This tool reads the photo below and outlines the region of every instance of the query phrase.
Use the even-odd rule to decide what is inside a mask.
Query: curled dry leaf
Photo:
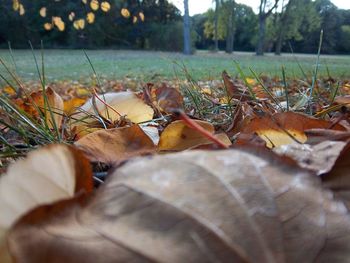
[[[99,113],[105,118],[111,121],[111,122],[115,122],[119,120],[121,116],[127,116],[125,117],[134,123],[139,123],[148,121],[152,120],[154,112],[152,108],[146,104],[140,99],[132,92],[126,91],[127,92],[109,93],[103,95],[99,95],[100,99],[104,100],[106,104],[112,107],[115,111],[112,110],[100,101],[96,99],[96,106]],[[86,113],[95,114],[95,110],[94,108],[92,99],[91,99],[81,107],[81,112],[74,116],[77,119],[86,117]]]
[[[83,190],[87,192],[91,192],[93,188],[91,167],[87,159],[79,151],[72,147],[64,145],[51,145],[29,153],[27,158],[18,161],[9,167],[7,173],[0,177],[0,234],[4,235],[0,237],[0,252],[4,247],[4,236],[13,223],[20,217],[32,209],[38,206],[51,203],[63,199],[67,199],[73,197],[76,192]],[[0,253],[0,262],[3,262],[2,258]]]
[[[308,138],[307,143],[310,144],[317,144],[321,142],[329,140],[330,141],[348,141],[350,138],[350,131],[340,131],[325,129],[309,129],[311,130],[306,130],[305,133],[306,134]]]
[[[37,209],[21,219],[12,230],[9,239],[10,249],[17,262],[40,262],[54,260],[58,262],[140,262],[146,261],[159,262],[258,262],[346,262],[350,256],[350,217],[343,203],[333,200],[331,195],[322,188],[318,177],[311,176],[302,170],[266,153],[261,157],[251,153],[234,149],[214,152],[196,151],[135,159],[118,169],[85,205],[79,200],[54,205]],[[47,217],[39,220],[30,220],[43,210],[51,212]]]
[[[43,91],[39,91],[31,93],[30,96],[32,98],[28,98],[23,101],[20,99],[17,100],[17,103],[22,109],[35,118],[38,118],[40,115],[37,109],[43,112],[48,126],[53,129],[55,126],[60,127],[63,117],[64,104],[63,100],[60,95],[55,92],[52,88],[48,87],[46,90],[47,106],[43,95]]]
[[[224,84],[228,94],[230,97],[236,99],[240,101],[248,101],[253,99],[249,94],[248,88],[244,87],[243,85],[238,83],[234,83],[234,82],[231,77],[230,77],[226,71],[223,71],[222,75],[223,81],[224,79]]]
[[[180,151],[212,143],[212,142],[205,137],[199,132],[187,126],[185,122],[181,120],[173,122],[167,126],[161,134],[159,143],[158,147],[160,151]],[[215,130],[213,125],[208,122],[196,120],[192,120],[196,123],[202,127],[209,132],[213,134]],[[219,139],[224,139],[224,143],[227,145],[231,145],[230,141],[227,137],[220,135]]]
[[[289,112],[282,113],[277,113],[270,116],[256,117],[252,118],[250,122],[246,123],[243,127],[237,141],[240,144],[244,144],[245,138],[250,137],[246,135],[255,133],[264,140],[269,148],[296,143],[304,143],[307,141],[307,137],[305,133],[306,130],[319,128],[326,129],[331,127],[332,123],[327,121],[316,119],[299,113]],[[346,129],[342,126],[338,124],[331,129],[336,130],[344,131]]]
[[[183,105],[183,97],[181,93],[175,88],[170,87],[164,83],[159,87],[157,87],[150,83],[149,82],[145,88],[144,86],[143,93],[143,99],[150,105],[154,108],[157,116],[160,116],[162,113],[169,114],[173,113],[175,111],[182,110],[184,106]]]
[[[346,95],[348,96],[339,96],[335,98],[334,103],[336,104],[343,105],[347,107],[349,107],[350,105],[350,95]]]
[[[349,210],[350,206],[350,161],[349,163],[350,157],[350,141],[348,141],[346,145],[343,149],[335,163],[332,169],[329,173],[322,176],[323,182],[325,186],[329,188],[341,199],[345,202]]]
[[[333,167],[336,161],[340,155],[346,144],[345,142],[338,141],[325,141],[315,145],[301,144],[296,144],[282,145],[274,148],[273,151],[278,154],[287,156],[295,160],[302,167],[314,171],[317,175],[321,175],[326,173],[330,171]]]
[[[183,109],[183,97],[180,92],[176,89],[168,86],[167,85],[163,85],[155,90],[156,102],[157,107],[163,112],[168,114],[174,112],[174,110],[178,110]]]
[[[155,153],[156,147],[150,137],[146,135],[144,131],[137,125],[132,126],[105,130],[100,130],[87,135],[79,140],[75,143],[86,155],[91,161],[107,163],[111,164],[119,162],[132,157]]]

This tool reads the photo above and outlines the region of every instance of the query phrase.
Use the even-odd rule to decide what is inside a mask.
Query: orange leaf
[[[73,98],[67,101],[64,101],[64,110],[65,114],[69,115],[69,114],[73,113],[76,109],[77,108],[83,105],[86,101],[86,99],[78,98]]]
[[[158,146],[160,151],[180,151],[200,146],[201,145],[211,144],[212,142],[201,134],[201,133],[191,128],[189,128],[185,122],[181,120],[173,122],[166,127],[162,133],[160,137],[159,146]],[[192,120],[196,123],[212,134],[214,134],[215,129],[214,129],[213,125],[208,122],[196,120]],[[223,143],[230,145],[231,143],[225,139]]]
[[[291,112],[285,112],[283,113],[278,113],[271,116],[255,117],[249,122],[244,125],[238,138],[237,143],[242,144],[246,143],[246,138],[255,133],[266,142],[268,148],[272,148],[276,146],[285,145],[295,143],[305,143],[307,139],[305,132],[306,130],[318,128],[329,128],[332,124],[331,122],[317,119],[302,114]],[[337,125],[332,129],[339,130],[346,130],[342,125]]]
[[[153,142],[138,125],[132,125],[134,126],[104,130],[100,130],[87,135],[82,138],[75,143],[80,149],[84,151],[86,155],[91,161],[107,163],[116,163],[132,157],[137,156],[154,153],[156,148]]]

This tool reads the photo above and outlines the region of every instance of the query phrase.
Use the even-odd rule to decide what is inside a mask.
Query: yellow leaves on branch
[[[72,21],[73,21],[75,17],[75,13],[73,12],[71,12],[68,17],[69,20]]]
[[[51,30],[52,30],[53,26],[51,23],[45,23],[44,25],[44,29],[48,31]]]
[[[128,10],[129,9],[123,8],[121,10],[121,15],[125,18],[129,18],[130,16],[130,11]]]
[[[95,14],[93,12],[89,12],[87,15],[86,19],[89,24],[90,24],[94,23],[95,19]]]
[[[94,13],[100,9],[103,12],[109,12],[111,8],[111,4],[107,1],[91,0],[89,4],[91,11],[86,13],[86,22],[89,24],[93,24],[96,17]],[[66,24],[63,19],[59,16],[52,16],[51,18],[52,22],[45,22],[43,25],[44,29],[48,31],[52,30],[55,26],[59,31],[64,31],[66,27]],[[73,27],[77,30],[81,30],[85,28],[85,19],[83,18],[75,19],[76,16],[74,12],[71,11],[68,15],[68,20],[72,22]],[[13,4],[13,10],[19,13],[21,16],[25,14],[25,7],[21,4],[20,0],[12,0]],[[137,14],[132,16],[132,21],[134,24],[140,21],[144,22],[145,18],[143,11]],[[126,8],[121,8],[121,15],[125,18],[130,18],[132,13]],[[48,8],[44,6],[40,8],[39,13],[42,18],[47,18]],[[88,4],[88,0],[82,0],[82,3],[86,5]]]
[[[46,7],[42,7],[39,12],[40,16],[42,17],[46,17],[47,13],[47,8]]]
[[[108,12],[109,11],[111,7],[109,2],[105,1],[101,3],[101,10],[104,12]]]
[[[18,12],[21,16],[25,14],[25,10],[23,5],[21,4],[19,0],[13,0],[13,10]]]
[[[65,29],[65,24],[61,17],[52,17],[52,21],[54,25],[58,28],[59,31],[64,31]]]
[[[96,0],[92,0],[90,3],[90,8],[95,11],[97,11],[99,8],[99,2]]]
[[[143,12],[139,12],[139,18],[140,18],[143,23],[145,19],[144,13]]]
[[[79,19],[75,21],[74,21],[73,25],[75,29],[80,30],[85,28],[85,20],[83,19]]]

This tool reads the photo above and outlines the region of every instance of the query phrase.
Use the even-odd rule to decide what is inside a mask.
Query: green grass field
[[[188,57],[178,53],[110,50],[88,50],[87,53],[91,60],[93,65],[100,76],[109,79],[129,77],[147,81],[155,81],[160,78],[165,79],[183,78],[184,74],[178,64],[184,64],[192,76],[196,79],[218,79],[222,71],[226,70],[233,75],[238,74],[233,60],[238,61],[246,75],[251,75],[249,67],[259,74],[271,76],[281,76],[281,67],[285,66],[288,77],[292,78],[304,76],[300,67],[310,76],[315,68],[316,55],[288,54],[277,56],[268,54],[263,57],[258,57],[251,53],[237,52],[231,55],[221,52],[217,54],[199,50],[195,55]],[[68,80],[86,81],[92,74],[92,70],[82,50],[45,50],[44,55],[46,77],[49,81]],[[38,76],[32,52],[28,50],[13,50],[13,58],[8,50],[0,50],[0,56],[14,71],[15,67],[19,76],[24,80],[37,80]],[[334,78],[350,78],[350,56],[325,56],[321,55],[320,61],[319,76],[327,77],[329,73]],[[40,51],[34,51],[40,64],[41,62]],[[4,67],[0,66],[0,73],[7,77]]]

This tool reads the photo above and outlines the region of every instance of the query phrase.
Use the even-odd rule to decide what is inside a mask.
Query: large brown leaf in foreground
[[[72,147],[64,145],[52,145],[29,153],[26,159],[17,161],[9,167],[7,173],[0,177],[0,263],[7,262],[6,255],[5,237],[9,228],[22,216],[34,208],[45,204],[49,204],[59,200],[71,198],[79,191],[91,192],[93,187],[91,166],[87,159],[78,151]]]
[[[96,195],[84,205],[81,201],[73,201],[40,208],[23,218],[12,231],[9,242],[12,253],[18,262],[212,262],[347,262],[350,256],[350,218],[342,202],[332,200],[332,195],[322,189],[318,178],[298,169],[275,157],[264,152],[265,159],[251,153],[238,150],[224,151],[195,151],[148,158],[140,158],[130,162],[116,171],[105,185],[97,191]],[[44,210],[51,215],[43,219],[37,216]]]
[[[337,196],[343,200],[349,209],[350,207],[350,141],[347,141],[346,145],[343,149],[336,161],[332,170],[327,174],[322,177],[324,184],[331,189],[332,189],[336,196]]]

